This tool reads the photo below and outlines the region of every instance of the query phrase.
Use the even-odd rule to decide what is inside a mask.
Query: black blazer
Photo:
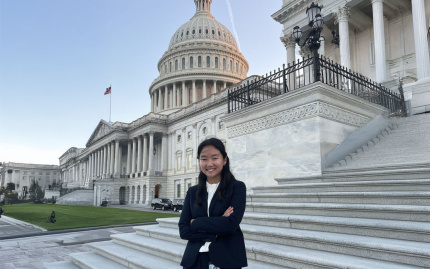
[[[202,194],[202,206],[196,207],[196,196],[197,186],[191,187],[188,191],[185,200],[179,223],[180,237],[188,241],[182,260],[181,265],[187,267],[193,266],[197,259],[200,248],[207,242],[211,242],[209,249],[209,253],[211,261],[215,266],[225,268],[247,267],[247,260],[243,234],[239,226],[245,210],[246,202],[246,188],[244,183],[240,181],[235,181],[228,186],[221,200],[218,196],[219,187],[216,191],[211,202],[208,217],[207,210],[207,193]],[[221,217],[229,206],[232,206],[234,211],[229,217]],[[191,219],[194,219],[192,226],[190,223]]]

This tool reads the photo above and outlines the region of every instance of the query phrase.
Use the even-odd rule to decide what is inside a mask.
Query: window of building
[[[221,36],[221,34],[219,30],[218,32],[218,36]]]
[[[194,36],[195,32],[195,29],[193,29],[192,33]]]
[[[181,34],[181,37],[183,37],[183,31]]]
[[[219,66],[218,61],[218,57],[215,57],[215,68],[218,68],[218,64]]]
[[[192,167],[192,153],[188,153],[187,156],[187,169],[191,169]]]
[[[203,33],[202,32],[202,29],[199,29],[199,34]]]
[[[176,188],[176,196],[177,198],[181,197],[181,184],[179,183],[177,183]]]
[[[209,32],[207,28],[205,32],[206,32],[207,35]]]
[[[201,56],[198,56],[198,67],[202,67],[202,60]]]
[[[192,136],[192,131],[189,131],[188,134],[188,138],[187,136],[188,140],[191,140]]]
[[[193,68],[193,57],[190,57],[190,68]]]
[[[178,70],[178,60],[175,60],[175,70]]]
[[[189,31],[187,29],[186,35],[188,36],[189,35]]]
[[[207,56],[206,62],[207,64],[207,68],[210,68],[210,56]]]
[[[215,30],[212,30],[212,35],[215,35]]]
[[[170,65],[169,72],[172,72],[172,62],[170,62]]]
[[[226,70],[226,60],[224,57],[223,62],[223,70]]]
[[[223,130],[225,127],[225,125],[223,121],[220,121],[218,124],[219,130]]]
[[[236,70],[237,74],[239,71],[238,66],[239,66],[237,62],[236,65]]]
[[[231,59],[230,62],[230,70],[233,71],[233,63]]]
[[[177,142],[180,143],[181,141],[181,135],[178,135],[177,138]]]
[[[203,135],[207,135],[207,127],[204,127],[202,131]]]
[[[185,69],[185,58],[182,58],[182,69]]]
[[[181,170],[181,156],[177,156],[177,169],[178,171]]]

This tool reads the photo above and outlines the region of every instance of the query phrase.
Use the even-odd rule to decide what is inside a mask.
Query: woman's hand
[[[230,206],[230,207],[226,209],[226,210],[222,216],[225,217],[229,217],[233,212],[233,207]]]

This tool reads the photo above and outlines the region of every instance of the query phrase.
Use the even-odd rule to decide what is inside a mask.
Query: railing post
[[[248,106],[251,105],[250,91],[249,88],[249,79],[247,82],[247,87],[246,85],[247,89],[246,91],[247,93],[247,102],[248,102],[247,104]]]
[[[286,75],[286,68],[284,63],[283,66],[283,93],[286,93],[287,91]]]
[[[231,101],[230,93],[230,89],[228,89],[228,98],[227,98],[228,100],[227,104],[228,102],[228,113],[232,112],[230,110],[230,99]]]
[[[314,66],[313,64],[314,70],[314,82],[317,82],[321,80],[320,66],[318,50],[317,48],[314,48],[313,53],[313,58]]]

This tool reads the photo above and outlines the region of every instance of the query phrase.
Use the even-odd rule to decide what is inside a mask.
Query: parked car
[[[174,199],[172,203],[173,207],[174,212],[175,211],[178,211],[183,209],[184,199]]]
[[[151,203],[151,206],[153,210],[159,208],[163,210],[171,209],[172,207],[172,201],[170,199],[164,198],[154,198]]]

